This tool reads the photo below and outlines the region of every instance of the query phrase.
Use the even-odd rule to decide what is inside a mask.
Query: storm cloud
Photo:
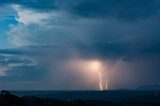
[[[29,74],[31,77],[40,76],[39,80],[46,83],[44,89],[89,89],[85,84],[80,86],[79,84],[75,85],[75,83],[70,80],[66,81],[65,77],[74,76],[70,73],[64,77],[64,71],[58,67],[63,67],[63,63],[71,60],[75,58],[78,58],[86,60],[93,59],[100,59],[106,63],[109,62],[110,75],[109,80],[110,89],[127,88],[135,88],[144,84],[160,84],[159,79],[157,75],[160,73],[158,63],[160,62],[159,58],[160,48],[159,46],[160,42],[160,33],[159,29],[160,25],[160,0],[121,0],[123,1],[115,0],[71,0],[27,0],[8,0],[2,1],[0,3],[5,8],[10,8],[15,14],[10,14],[10,12],[3,12],[6,17],[6,14],[12,15],[17,24],[11,24],[9,29],[6,34],[8,41],[16,48],[0,50],[0,54],[7,54],[9,60],[14,59],[8,55],[16,55],[17,61],[13,60],[11,63],[5,60],[3,56],[0,62],[1,65],[7,62],[7,71],[2,71],[1,75],[7,79],[7,75],[12,74],[12,78],[20,69],[25,73],[24,76],[28,74],[23,70],[31,70],[37,74],[35,75]],[[24,68],[17,69],[17,67],[8,69],[10,63],[25,65]],[[38,69],[40,73],[45,73],[44,76],[38,74]],[[60,76],[64,78],[59,79]],[[33,84],[35,80],[33,77]],[[61,83],[59,86],[57,82]],[[77,81],[78,83],[78,79],[74,78]],[[35,63],[33,65],[33,59]],[[37,85],[41,85],[38,82]],[[25,59],[21,60],[25,57]]]

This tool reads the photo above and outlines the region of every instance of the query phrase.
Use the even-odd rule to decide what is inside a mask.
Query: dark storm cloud
[[[0,1],[1,6],[2,5],[9,4],[19,4],[29,8],[36,9],[42,11],[46,11],[56,9],[66,11],[69,13],[73,13],[72,14],[84,17],[104,17],[121,19],[126,20],[130,20],[141,19],[149,17],[155,14],[159,13],[160,8],[160,4],[159,0],[120,0],[122,1],[116,0],[74,0],[46,0],[13,0],[2,0],[4,1]]]
[[[76,14],[84,16],[97,17],[105,17],[121,19],[126,20],[130,20],[141,19],[152,16],[153,15],[158,13],[160,8],[160,2],[159,4],[158,0],[121,0],[123,1],[115,0],[81,0],[81,2],[73,8],[73,10]]]
[[[8,76],[0,78],[1,81],[0,82],[3,81],[14,81],[12,82],[17,81],[34,81],[39,80],[44,76],[45,72],[43,68],[37,68],[34,66],[20,66],[22,67],[17,67],[11,68],[6,71],[7,75]]]
[[[15,55],[23,55],[28,53],[25,52],[20,50],[14,49],[0,49],[0,54],[4,54]]]
[[[34,66],[37,64],[34,62],[35,61],[30,58],[26,56],[25,58],[25,56],[16,54],[17,55],[13,54],[3,53],[2,55],[0,52],[0,67],[5,68],[19,67],[28,66]]]
[[[117,60],[121,59],[120,65],[114,67],[119,67],[114,73],[112,78],[110,79],[112,83],[110,85],[111,88],[127,87],[131,87],[133,88],[139,85],[147,83],[158,82],[159,79],[153,79],[159,72],[158,65],[153,65],[159,60],[148,58],[154,56],[158,57],[159,49],[158,45],[160,41],[159,33],[160,34],[158,29],[160,24],[159,19],[159,9],[157,1],[146,1],[144,4],[144,1],[120,1],[104,1],[102,0],[97,2],[93,1],[82,1],[82,0],[77,3],[68,7],[66,5],[68,4],[63,5],[63,7],[59,8],[69,13],[70,17],[63,20],[62,28],[52,29],[48,31],[47,29],[35,26],[35,29],[44,29],[39,31],[33,32],[28,32],[34,34],[34,39],[29,38],[35,43],[40,44],[45,43],[49,45],[55,45],[57,46],[47,49],[46,47],[38,49],[29,49],[31,50],[39,51],[39,53],[43,53],[44,55],[34,58],[41,63],[38,64],[47,67],[55,67],[45,71],[49,73],[53,71],[50,75],[55,77],[52,79],[61,82],[61,80],[58,80],[58,76],[59,69],[54,69],[56,68],[55,64],[60,60],[64,61],[73,57],[76,50],[76,56],[77,56],[83,59],[93,59],[97,58],[102,60],[111,61],[116,64]],[[48,21],[49,25],[55,25],[54,20],[49,18]],[[78,17],[76,23],[72,22],[74,16]],[[145,61],[153,61],[149,63],[145,63]],[[47,33],[44,39],[43,34]],[[62,15],[63,18],[67,15]],[[146,69],[145,65],[149,66]],[[75,33],[69,33],[71,32],[77,32]],[[141,60],[137,60],[141,57]],[[63,75],[63,72],[59,75]],[[113,3],[112,7],[110,5]],[[67,21],[67,26],[65,21]],[[29,27],[24,27],[25,29]],[[33,26],[29,28],[34,28]],[[68,31],[69,27],[71,29]],[[79,39],[77,39],[77,34]]]
[[[96,52],[98,51],[101,55],[108,53],[113,54],[111,53],[122,54],[126,54],[130,52],[146,52],[159,51],[159,48],[157,46],[159,43],[159,35],[160,33],[158,28],[160,25],[159,18],[160,8],[160,4],[159,0],[121,0],[123,1],[115,0],[76,0],[78,1],[70,0],[34,0],[17,0],[15,1],[11,0],[7,0],[5,1],[1,1],[2,4],[13,4],[11,3],[19,4],[25,7],[31,8],[32,9],[41,10],[44,12],[48,12],[48,10],[52,10],[56,9],[60,10],[65,11],[71,15],[72,16],[76,16],[80,18],[88,18],[100,20],[106,20],[110,21],[110,19],[118,21],[116,22],[108,22],[102,21],[102,23],[97,25],[89,26],[87,27],[92,27],[94,31],[88,34],[90,40],[87,42],[93,42],[89,45],[86,45],[76,39],[73,39],[73,36],[69,37],[70,36],[66,36],[66,38],[70,44],[71,45],[75,45],[77,49],[81,49],[80,51],[90,52],[90,50]],[[49,34],[47,35],[51,37],[46,37],[45,40],[43,40],[37,39],[36,35],[34,41],[39,43],[43,43],[40,41],[47,42],[52,42],[51,38],[53,39],[52,34],[47,33]],[[53,23],[54,20],[51,20],[47,23]],[[131,40],[127,41],[127,36]],[[138,43],[139,47],[136,47]],[[64,38],[59,38],[60,40]],[[72,42],[75,40],[77,42]],[[126,22],[124,21],[129,21],[130,22]],[[64,29],[62,29],[62,33]],[[134,22],[136,23],[131,23]]]
[[[159,83],[159,68],[160,38],[160,30],[159,32],[160,23],[159,19],[160,15],[160,0],[13,0],[4,0],[0,2],[1,5],[19,4],[19,5],[23,6],[18,10],[24,14],[26,10],[30,10],[29,12],[34,14],[35,11],[39,13],[46,13],[53,14],[53,17],[47,18],[44,26],[37,23],[33,23],[29,25],[24,23],[11,27],[12,33],[10,34],[11,38],[18,38],[20,39],[20,44],[16,39],[12,39],[14,42],[22,47],[15,49],[0,49],[1,59],[0,64],[7,66],[14,63],[25,63],[24,67],[14,67],[6,72],[10,75],[8,79],[16,80],[20,80],[22,75],[26,81],[31,79],[27,78],[30,76],[32,80],[38,80],[37,76],[42,76],[42,73],[48,74],[52,71],[51,77],[55,76],[53,79],[56,83],[57,79],[56,72],[58,72],[58,67],[56,70],[56,62],[68,60],[75,56],[86,59],[91,59],[96,58],[108,61],[114,61],[117,65],[117,60],[121,62],[115,67],[119,67],[118,68],[115,73],[119,75],[119,78],[113,75],[111,79],[111,88],[117,88],[125,86],[133,87],[141,84],[152,83]],[[34,66],[26,64],[33,64],[30,58],[36,60],[38,68]],[[57,17],[51,12],[53,11],[59,13]],[[25,60],[16,57],[30,57]],[[117,81],[121,81],[122,85],[119,86]],[[127,80],[131,80],[130,84],[128,84]],[[7,55],[15,56],[16,58],[11,57]],[[51,67],[55,67],[50,69],[47,68],[53,66]],[[21,16],[22,18],[26,16],[27,15]],[[23,46],[26,42],[26,47]],[[17,75],[17,78],[12,77]],[[49,25],[50,29],[47,29]],[[34,44],[34,46],[28,46]],[[5,78],[2,80],[8,80]],[[36,74],[36,76],[32,74]],[[143,80],[140,78],[144,78]]]
[[[160,4],[159,0],[121,0],[123,1],[115,0],[76,0],[78,1],[70,0],[67,1],[63,0],[47,0],[49,1],[43,0],[32,0],[25,1],[27,0],[20,0],[22,1],[16,0],[18,1],[14,1],[14,3],[20,4],[26,7],[28,7],[34,9],[45,11],[52,10],[56,9],[66,11],[74,16],[76,16],[86,18],[86,17],[91,18],[98,18],[97,20],[113,19],[118,20],[120,21],[114,25],[115,23],[114,22],[108,23],[107,22],[103,24],[96,28],[94,28],[98,30],[91,35],[89,43],[90,42],[94,42],[90,45],[86,45],[80,42],[72,45],[77,45],[75,46],[81,50],[79,51],[90,52],[94,53],[98,51],[100,55],[106,54],[107,53],[111,54],[115,53],[118,55],[125,55],[131,52],[158,52],[159,50],[160,49],[156,46],[159,44],[159,32],[158,28],[160,23],[158,19],[160,11]],[[133,37],[132,41],[121,41],[121,37],[125,37],[123,36],[131,36]],[[1,3],[13,3],[13,1],[9,0],[8,1],[4,1]],[[127,23],[128,25],[123,24],[123,21],[127,21],[131,21]],[[133,23],[130,23],[130,22],[135,22],[135,19],[137,24],[132,26]],[[109,28],[110,25],[113,24],[113,29]],[[111,43],[105,42],[111,39]],[[132,36],[141,36],[136,38]],[[115,31],[119,32],[118,33],[114,33],[114,29]],[[106,31],[107,29],[109,30],[113,30],[113,31]],[[98,40],[96,39],[100,40],[95,42],[94,40]],[[145,21],[142,24],[141,21]],[[137,48],[137,44],[139,45]],[[122,29],[120,28],[123,27]]]
[[[24,51],[25,46],[23,49],[19,48],[13,49],[6,49],[0,50],[0,73],[0,84],[5,85],[3,86],[10,84],[8,85],[13,85],[10,83],[14,83],[15,85],[10,88],[14,89],[17,84],[21,83],[22,85],[22,87],[18,89],[26,89],[23,87],[23,83],[30,83],[34,81],[39,81],[43,78],[45,74],[47,69],[44,67],[38,66],[37,62],[36,61],[33,57],[36,56],[32,53],[33,54],[25,52],[27,51],[30,52],[31,52],[31,50],[29,51],[28,48],[31,48],[29,47],[28,46],[26,51],[25,49]],[[9,88],[7,87],[7,89],[11,89]],[[4,89],[6,89],[5,86]],[[36,55],[38,55],[37,53]],[[19,86],[21,86],[20,84]]]
[[[0,4],[3,5],[17,4],[22,5],[26,7],[38,9],[42,10],[40,9],[44,10],[43,9],[45,10],[52,9],[55,7],[55,1],[53,0],[47,0],[47,2],[44,0],[13,0],[15,1],[11,0],[2,0],[1,2],[0,0]]]

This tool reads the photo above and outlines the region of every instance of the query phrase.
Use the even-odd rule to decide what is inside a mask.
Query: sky
[[[99,80],[97,75],[92,70],[92,62],[97,61],[101,64],[98,70],[102,77],[102,87],[107,85],[107,89],[135,89],[140,86],[147,85],[156,85],[160,84],[160,45],[160,29],[159,31],[160,23],[160,0],[1,0],[0,3],[0,76],[0,89],[17,90],[99,90],[99,85],[98,87]]]

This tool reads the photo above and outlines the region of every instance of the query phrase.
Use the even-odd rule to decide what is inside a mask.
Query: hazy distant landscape
[[[2,93],[0,95],[0,105],[3,106],[159,106],[160,104],[160,91],[137,91],[125,90],[127,91],[117,90],[113,91],[109,90],[111,91],[12,91],[10,92],[6,91],[2,91]]]
[[[132,90],[107,90],[105,91],[11,91],[12,94],[22,97],[25,96],[34,96],[44,98],[51,98],[63,100],[74,100],[78,99],[87,100],[95,100],[108,101],[112,101],[135,100],[139,100],[143,99],[145,100],[149,100],[156,99],[152,97],[156,97],[160,96],[160,91],[151,91],[153,90],[148,91]]]

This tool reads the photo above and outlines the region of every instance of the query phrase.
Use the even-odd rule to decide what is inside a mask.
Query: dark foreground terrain
[[[160,91],[124,91],[118,90],[120,91],[102,91],[104,92],[96,91],[10,91],[12,92],[5,91],[1,91],[0,96],[0,106],[160,106]]]

